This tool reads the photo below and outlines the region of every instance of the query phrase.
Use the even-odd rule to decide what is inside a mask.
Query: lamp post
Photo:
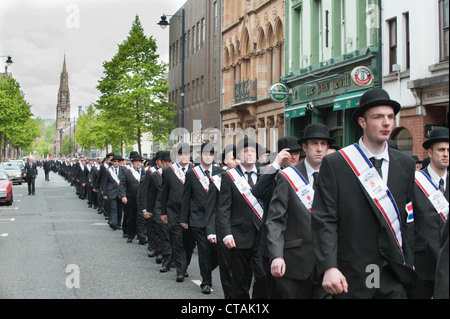
[[[184,127],[184,97],[185,89],[184,76],[185,66],[184,68],[185,60],[185,10],[183,7],[181,10],[181,16],[179,15],[170,15],[168,16],[177,17],[181,17],[182,19],[182,29],[181,34],[182,32],[181,43],[181,94],[180,92],[181,98],[181,127],[185,128]],[[167,20],[167,16],[163,14],[163,16],[161,16],[161,21],[157,23],[157,24],[161,26],[162,29],[165,29],[170,24]]]
[[[13,62],[10,55],[6,56],[0,56],[1,57],[7,57],[7,60],[5,62],[5,79],[7,76],[7,70],[8,68]]]

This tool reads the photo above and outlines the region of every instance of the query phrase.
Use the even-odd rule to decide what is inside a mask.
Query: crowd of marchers
[[[181,283],[188,275],[188,268],[196,247],[201,278],[201,292],[211,294],[212,273],[217,267],[225,298],[289,299],[370,298],[424,299],[449,297],[448,262],[449,128],[436,128],[423,145],[428,155],[426,163],[401,152],[389,141],[400,107],[382,88],[365,92],[353,114],[353,121],[362,127],[363,135],[356,143],[343,147],[337,147],[326,126],[318,123],[307,125],[302,136],[285,136],[278,139],[278,153],[270,154],[251,138],[246,137],[223,149],[220,163],[213,162],[217,151],[211,144],[203,144],[199,154],[192,154],[189,144],[181,142],[171,151],[158,151],[153,159],[145,159],[136,152],[131,152],[129,160],[110,153],[103,159],[47,160],[44,169],[57,172],[76,188],[77,195],[106,218],[112,230],[121,230],[128,243],[136,239],[143,245],[148,245],[148,255],[161,265],[160,272],[174,274],[174,280]],[[198,159],[194,165],[192,158]]]

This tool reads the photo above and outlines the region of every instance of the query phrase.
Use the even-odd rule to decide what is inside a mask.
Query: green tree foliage
[[[105,77],[101,78],[97,87],[101,94],[96,106],[101,111],[101,116],[109,129],[114,128],[113,134],[109,135],[111,144],[118,147],[117,143],[137,143],[141,154],[141,142],[143,133],[150,132],[155,142],[165,142],[169,133],[174,128],[170,124],[175,114],[171,103],[166,102],[169,88],[164,76],[167,66],[163,63],[158,62],[159,55],[156,53],[157,47],[156,43],[152,36],[146,37],[138,16],[136,16],[126,40],[118,46],[118,51],[111,61],[103,63]]]
[[[31,119],[31,107],[25,99],[23,93],[20,89],[19,83],[11,77],[7,77],[4,79],[0,79],[0,162],[2,159],[3,142],[6,137],[10,139],[13,146],[24,148],[32,146],[35,138],[40,136],[39,128],[35,121]]]

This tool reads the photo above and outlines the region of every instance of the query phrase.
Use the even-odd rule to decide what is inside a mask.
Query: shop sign
[[[269,89],[269,95],[273,102],[285,102],[288,98],[289,94],[289,90],[287,86],[285,84],[281,83],[274,83]]]

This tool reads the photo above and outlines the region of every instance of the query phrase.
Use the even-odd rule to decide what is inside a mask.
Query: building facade
[[[204,134],[206,129],[220,130],[220,108],[221,40],[221,25],[222,9],[221,0],[188,0],[175,14],[170,20],[170,33],[169,38],[170,48],[168,81],[169,79],[169,102],[174,102],[177,113],[175,120],[177,127],[186,129],[189,133],[191,144],[200,146],[202,142],[215,142],[214,135]],[[184,15],[184,38],[182,35],[183,13]],[[184,86],[182,82],[184,76]]]
[[[285,110],[287,134],[300,137],[308,123],[325,123],[339,146],[346,146],[358,140],[362,133],[360,127],[352,122],[351,117],[354,110],[359,104],[359,99],[364,92],[379,85],[380,77],[378,73],[379,65],[379,35],[378,30],[379,16],[377,16],[376,1],[366,0],[286,0],[286,23],[287,27],[286,40],[286,75],[282,80],[290,89],[290,94]]]
[[[382,4],[383,56],[383,88],[387,90],[392,98],[400,102],[402,107],[397,120],[397,127],[393,134],[392,139],[396,140],[400,150],[408,154],[416,154],[421,160],[427,155],[421,144],[427,139],[430,130],[438,126],[448,126],[449,104],[449,0],[439,0],[389,1],[383,0]]]
[[[223,2],[222,47],[222,76],[223,82],[221,116],[222,120],[222,140],[225,145],[235,143],[241,131],[248,132],[253,131],[258,143],[272,151],[276,151],[278,138],[284,135],[284,104],[272,101],[269,96],[269,89],[272,84],[279,82],[284,73],[284,6],[285,0],[254,0],[250,1],[232,0],[227,0]]]

